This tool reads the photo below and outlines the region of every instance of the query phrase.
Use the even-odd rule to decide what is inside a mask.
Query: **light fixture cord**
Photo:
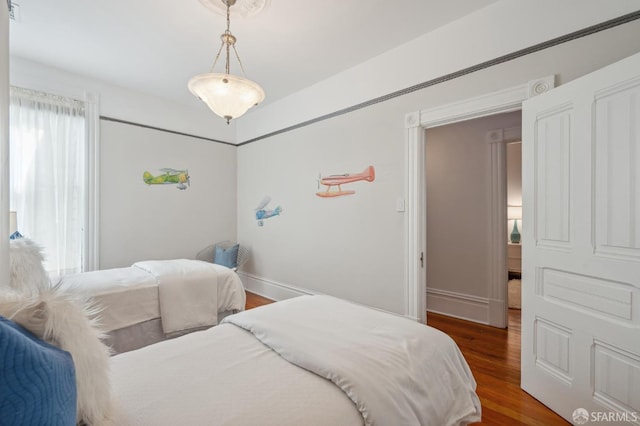
[[[226,55],[225,74],[229,74],[230,66],[229,55],[230,57],[229,46],[230,48],[229,38],[226,38]],[[226,1],[227,8],[226,12],[227,26],[225,33],[228,37],[231,35],[230,28],[230,5],[228,1]],[[235,51],[235,46],[234,49]]]
[[[241,61],[236,48],[234,44],[233,49],[234,51],[239,64],[242,72],[245,77],[246,77],[246,73],[244,69],[243,65]]]
[[[210,72],[213,72],[216,65],[219,59],[223,47],[225,47],[226,54],[225,63],[225,73],[230,75],[230,45],[232,45],[234,52],[243,74],[246,79],[246,72],[244,68],[234,43],[230,43],[230,40],[234,38],[230,31],[230,6],[229,2],[225,0],[225,3],[227,7],[226,13],[227,27],[225,32],[222,38],[222,42],[214,60],[212,67]],[[226,35],[228,37],[223,37]]]
[[[224,40],[221,44],[219,49],[217,53],[212,66],[211,67],[210,72],[213,73],[214,71],[214,69],[218,61],[220,54],[225,43],[224,44]]]

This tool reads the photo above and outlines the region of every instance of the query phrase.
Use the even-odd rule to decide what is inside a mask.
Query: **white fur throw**
[[[35,294],[50,287],[50,279],[42,264],[43,260],[42,249],[30,239],[23,238],[10,241],[9,266],[10,274],[9,286],[16,291],[27,294]]]
[[[93,426],[109,424],[108,420],[111,408],[109,372],[109,350],[101,341],[102,334],[97,327],[94,320],[96,313],[85,301],[79,301],[73,296],[62,291],[57,287],[51,287],[35,295],[0,293],[0,315],[7,317],[26,328],[38,337],[62,349],[71,353],[75,365],[77,392],[77,421]]]

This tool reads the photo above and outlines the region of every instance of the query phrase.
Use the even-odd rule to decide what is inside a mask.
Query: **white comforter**
[[[165,334],[169,334],[184,330],[194,329],[217,324],[217,300],[218,274],[214,264],[198,261],[183,259],[151,261],[136,262],[132,266],[147,272],[154,277],[158,285],[158,291],[163,330]]]
[[[362,426],[362,418],[354,405],[339,388],[332,383],[306,370],[293,366],[246,331],[231,324],[222,324],[207,330],[197,332],[111,357],[112,392],[115,398],[112,426],[310,426]]]
[[[140,267],[132,267],[109,269],[62,276],[61,287],[70,291],[77,292],[87,297],[93,298],[96,303],[103,308],[100,317],[102,327],[107,331],[113,331],[139,323],[161,317],[161,308],[158,279],[155,275]],[[221,312],[244,309],[246,297],[242,282],[234,271],[226,267],[194,260],[187,260],[184,267],[193,267],[197,270],[203,266],[216,277],[217,285],[210,281],[211,289],[217,288],[216,297],[216,302],[210,311]],[[173,260],[159,261],[171,265]],[[165,301],[171,303],[170,297]],[[183,270],[188,274],[188,269]]]
[[[480,420],[480,404],[475,392],[475,381],[455,343],[441,332],[405,319],[371,310],[326,296],[304,296],[237,314],[226,318],[220,326],[112,357],[112,387],[116,400],[113,424],[123,425],[158,426],[182,424],[213,425],[310,425],[435,425],[440,426],[465,424]],[[267,347],[244,329],[233,324],[252,330],[256,337],[274,348]]]
[[[475,391],[476,383],[466,362],[454,342],[445,333],[401,317],[397,317],[328,296],[304,296],[228,317],[222,321],[232,323],[249,331],[266,345],[290,362],[334,382],[356,405],[367,425],[458,425],[480,420],[480,403]],[[314,323],[322,326],[310,328]]]

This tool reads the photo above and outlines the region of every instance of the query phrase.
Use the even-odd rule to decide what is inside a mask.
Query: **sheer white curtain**
[[[10,94],[10,210],[17,211],[18,231],[43,247],[46,260],[45,267],[51,274],[62,274],[82,271],[85,248],[85,238],[87,203],[87,138],[84,102],[34,91],[12,87]]]

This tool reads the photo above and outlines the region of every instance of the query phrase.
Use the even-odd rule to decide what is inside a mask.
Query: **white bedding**
[[[166,335],[180,331],[208,326],[217,324],[217,309],[211,309],[217,306],[217,296],[218,274],[214,264],[184,259],[176,259],[173,260],[135,262],[132,266],[147,272],[154,277],[158,285],[158,292],[163,331]]]
[[[137,268],[127,267],[66,275],[61,278],[61,288],[93,298],[97,304],[103,308],[100,314],[101,326],[107,331],[111,331],[149,320],[160,316],[157,285],[153,276]]]
[[[444,334],[423,325],[324,296],[304,296],[227,317],[220,326],[112,357],[112,389],[116,396],[114,424],[122,425],[157,426],[181,424],[216,425],[360,425],[364,424],[387,425],[419,424],[440,426],[464,424],[480,420],[480,404],[475,392],[475,381],[455,343]],[[254,331],[256,336],[231,323],[237,323]],[[274,345],[273,351],[258,339]]]
[[[62,276],[61,287],[93,298],[97,304],[103,308],[100,317],[101,324],[105,331],[109,332],[161,317],[158,283],[154,275],[140,268],[133,267],[110,269]],[[239,311],[244,309],[246,297],[242,282],[234,271],[221,265],[212,264],[188,259],[187,263],[199,266],[203,263],[217,275],[217,312],[222,312],[235,310]]]
[[[291,365],[244,330],[230,324],[223,324],[212,328],[111,357],[112,389],[116,399],[113,426],[164,426],[187,425],[236,426],[293,426],[362,425],[362,418],[353,404],[342,391],[330,382],[308,371]]]
[[[222,322],[230,322],[251,332],[261,341],[291,363],[317,374],[333,382],[344,391],[360,410],[366,425],[457,425],[479,420],[480,402],[475,392],[476,384],[469,368],[458,348],[449,336],[437,330],[399,316],[394,316],[328,296],[302,296],[258,309],[251,310],[225,318]],[[309,324],[322,324],[310,331]]]

